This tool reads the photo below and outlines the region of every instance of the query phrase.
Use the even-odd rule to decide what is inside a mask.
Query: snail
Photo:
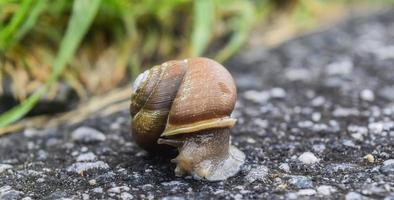
[[[190,174],[195,178],[211,181],[217,181],[226,179],[236,174],[239,170],[245,159],[244,153],[231,144],[230,135],[230,128],[234,126],[236,120],[230,117],[236,103],[236,89],[234,81],[230,73],[221,65],[215,61],[207,58],[192,58],[183,60],[174,60],[155,66],[139,75],[133,83],[133,92],[131,98],[130,113],[132,117],[131,128],[134,139],[139,146],[149,152],[159,153],[170,147],[178,149],[179,155],[170,161],[176,163],[175,176]]]

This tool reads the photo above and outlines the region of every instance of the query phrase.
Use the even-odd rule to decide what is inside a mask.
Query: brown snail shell
[[[131,126],[133,135],[137,143],[143,148],[152,152],[159,151],[168,145],[179,148],[179,155],[172,161],[177,163],[176,175],[191,174],[195,177],[210,180],[223,180],[237,173],[245,158],[243,153],[230,144],[229,128],[233,127],[236,120],[230,117],[236,103],[236,89],[234,81],[231,75],[222,65],[208,58],[193,58],[179,61],[170,61],[154,67],[138,76],[134,84],[134,92],[131,99],[130,112],[133,118]]]

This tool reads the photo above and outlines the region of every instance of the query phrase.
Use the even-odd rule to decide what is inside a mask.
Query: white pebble
[[[271,97],[276,98],[284,98],[286,95],[286,93],[284,89],[280,88],[273,88],[272,90],[271,88],[270,95]]]
[[[101,132],[97,130],[90,127],[87,127],[83,126],[85,127],[80,127],[74,130],[71,134],[71,138],[73,141],[89,143],[92,142],[101,142],[106,140],[106,136]]]
[[[167,182],[162,182],[161,185],[169,187],[173,187],[187,185],[187,183],[179,181],[171,181]]]
[[[383,162],[384,167],[385,166],[391,165],[394,164],[394,159],[390,159]]]
[[[298,191],[297,194],[303,196],[311,196],[316,194],[316,191],[313,189],[302,189]]]
[[[82,194],[82,199],[85,200],[89,200],[90,198],[89,194]]]
[[[336,108],[333,112],[333,116],[336,117],[343,117],[358,116],[359,114],[359,110],[354,108],[347,108],[340,107]]]
[[[0,164],[0,173],[2,173],[9,169],[12,169],[14,167],[12,165],[6,164]]]
[[[371,133],[378,134],[382,132],[384,128],[383,123],[378,122],[375,122],[368,124],[368,129],[369,129]]]
[[[282,163],[281,165],[280,163],[279,169],[280,169],[288,173],[290,172],[290,167],[288,163]]]
[[[310,73],[311,75],[311,71],[307,69],[303,68],[290,68],[285,71],[285,76],[288,80],[293,81],[309,81],[311,78]]]
[[[269,121],[265,120],[259,118],[255,118],[257,119],[253,120],[254,123],[261,128],[267,128],[268,126],[268,122]]]
[[[82,154],[81,154],[75,159],[79,162],[94,161],[95,161],[97,157],[96,156],[94,153],[90,152]]]
[[[103,193],[103,188],[99,187],[96,188],[95,189],[94,187],[93,192],[98,193]]]
[[[321,117],[321,113],[316,112],[312,113],[312,117],[311,115],[312,120],[316,122],[320,121]]]
[[[126,192],[122,192],[124,193],[121,193],[121,199],[124,200],[130,200],[134,198],[132,194]]]
[[[85,171],[93,169],[108,169],[109,167],[110,166],[106,163],[102,161],[98,161],[96,162],[78,162],[73,164],[67,168],[67,171],[72,172],[78,173],[78,174]]]
[[[244,98],[251,101],[255,103],[264,103],[269,100],[270,96],[269,92],[263,91],[247,90],[249,91],[244,92],[243,97],[244,95]]]
[[[317,188],[317,193],[320,195],[327,196],[337,191],[336,188],[335,188],[332,186],[326,185],[322,185]]]
[[[346,194],[345,199],[346,200],[359,200],[364,199],[362,195],[360,193],[354,192],[350,192]]]
[[[361,99],[367,101],[374,101],[375,97],[374,93],[372,93],[374,92],[368,89],[365,89],[361,91],[360,94]]]
[[[325,68],[328,75],[346,75],[351,73],[353,69],[353,63],[351,60],[347,59],[345,59],[331,63],[330,64],[325,67],[327,68]]]
[[[261,181],[265,183],[266,182],[270,179],[268,178],[269,170],[266,166],[262,165],[260,165],[250,170],[246,177],[245,177],[248,182],[251,183],[255,181]]]
[[[317,107],[322,106],[325,102],[325,98],[321,96],[319,96],[315,98],[311,101],[312,106]]]
[[[92,186],[97,184],[97,181],[95,179],[91,179],[90,181],[89,179],[89,185],[93,185]]]
[[[120,193],[121,189],[120,187],[114,187],[112,188],[111,188],[107,191],[110,193]]]
[[[298,160],[305,164],[313,164],[319,162],[319,160],[313,153],[309,152],[304,152],[303,154],[298,157]]]

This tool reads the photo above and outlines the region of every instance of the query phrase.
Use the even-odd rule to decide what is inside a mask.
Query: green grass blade
[[[20,25],[22,24],[29,12],[29,10],[33,2],[33,0],[23,0],[21,4],[20,9],[16,12],[12,18],[10,23],[4,28],[0,31],[0,50],[3,51],[9,46],[9,44],[13,42],[13,38],[15,33]]]
[[[255,20],[255,10],[253,6],[250,2],[246,1],[236,1],[234,5],[233,4],[233,9],[237,10],[238,16],[235,16],[232,26],[233,34],[230,40],[226,46],[217,54],[216,59],[221,62],[227,59],[232,55],[243,45],[246,40]]]
[[[2,128],[18,120],[28,112],[30,111],[41,97],[45,94],[46,90],[45,87],[41,88],[33,94],[21,104],[15,107],[14,107],[0,116],[0,128]]]
[[[95,16],[97,14],[100,3],[100,0],[75,0],[74,2],[72,14],[64,37],[61,42],[59,51],[54,62],[53,67],[52,73],[49,79],[43,88],[37,91],[26,100],[19,105],[6,112],[0,116],[0,128],[4,127],[14,122],[22,117],[34,107],[38,101],[47,91],[50,85],[52,85],[58,78],[63,70],[69,59],[73,56],[83,37],[92,23]]]
[[[194,15],[193,30],[191,38],[192,56],[198,56],[202,54],[206,48],[211,38],[215,19],[215,8],[214,1],[210,0],[199,0],[194,2]]]
[[[45,9],[47,5],[47,0],[39,0],[41,1],[36,1],[35,4],[32,8],[29,15],[17,32],[13,41],[13,42],[17,42],[35,25],[39,16]]]
[[[72,15],[67,28],[65,35],[62,40],[60,46],[60,50],[54,62],[53,69],[49,82],[49,85],[58,78],[68,60],[73,56],[83,37],[87,31],[91,24],[98,11],[100,4],[100,0],[75,0],[73,7]]]

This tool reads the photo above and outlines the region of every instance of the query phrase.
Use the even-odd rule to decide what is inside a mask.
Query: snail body
[[[234,81],[229,72],[217,62],[206,58],[193,58],[191,59],[170,61],[154,67],[139,75],[133,85],[133,91],[130,108],[130,113],[133,118],[131,126],[133,137],[139,146],[150,152],[159,152],[166,148],[175,147],[179,150],[178,156],[171,161],[177,164],[175,173],[178,177],[188,173],[199,179],[204,179],[212,181],[223,180],[236,174],[244,162],[245,155],[230,143],[230,128],[234,126],[236,120],[230,117],[236,103],[236,89]]]

